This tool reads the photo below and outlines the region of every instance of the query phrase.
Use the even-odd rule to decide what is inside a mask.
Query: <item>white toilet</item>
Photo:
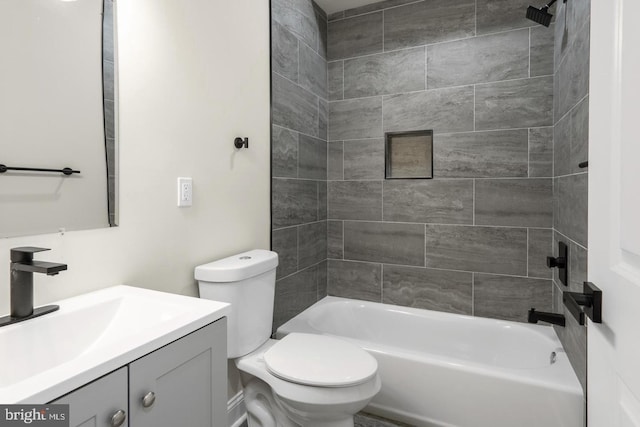
[[[270,339],[272,326],[276,270],[279,258],[275,252],[263,250],[254,250],[196,267],[195,277],[199,284],[200,297],[231,303],[231,313],[228,317],[228,358],[233,359],[241,373],[250,427],[303,426],[313,427],[328,426],[353,427],[353,414],[364,408],[381,387],[376,360],[364,350],[348,342],[328,336],[292,333],[281,340]]]

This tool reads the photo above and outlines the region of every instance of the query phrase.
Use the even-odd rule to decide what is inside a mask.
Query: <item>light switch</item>
[[[178,207],[183,207],[192,206],[193,200],[193,191],[192,178],[188,177],[178,177]]]

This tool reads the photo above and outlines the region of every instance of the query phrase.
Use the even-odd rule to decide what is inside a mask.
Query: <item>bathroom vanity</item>
[[[226,319],[223,318],[104,376],[50,403],[70,404],[70,426],[76,427],[91,419],[96,419],[96,425],[141,427],[174,426],[223,426],[226,419],[226,355],[224,343],[226,339]]]
[[[0,366],[7,367],[0,374],[0,399],[3,403],[70,404],[70,426],[84,425],[90,419],[95,426],[227,426],[226,404],[227,358],[226,337],[228,304],[125,286],[116,286],[58,302],[59,311],[0,329],[0,345],[4,348],[15,348],[13,354],[0,356]]]

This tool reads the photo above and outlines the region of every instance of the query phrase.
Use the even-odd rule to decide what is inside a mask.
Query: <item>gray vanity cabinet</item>
[[[70,405],[70,427],[179,427],[227,427],[227,378],[226,317],[215,322],[144,356],[113,372],[52,402]]]
[[[124,422],[120,426],[124,427],[128,426],[127,419],[128,400],[126,392],[128,384],[128,378],[127,367],[123,367],[52,402],[56,404],[70,404],[69,418],[71,427],[110,427],[118,425],[118,420],[124,418]]]
[[[212,325],[199,330],[144,357],[129,364],[129,395],[130,427],[186,426],[193,427],[227,427],[227,422],[226,319],[218,320]]]

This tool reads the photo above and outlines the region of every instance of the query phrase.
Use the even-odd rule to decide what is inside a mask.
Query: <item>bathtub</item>
[[[377,358],[383,388],[364,411],[415,426],[446,427],[583,427],[584,399],[582,388],[552,327],[481,318],[333,297],[326,297],[277,329],[276,337],[280,338],[292,332],[302,332],[337,336],[357,344]]]

